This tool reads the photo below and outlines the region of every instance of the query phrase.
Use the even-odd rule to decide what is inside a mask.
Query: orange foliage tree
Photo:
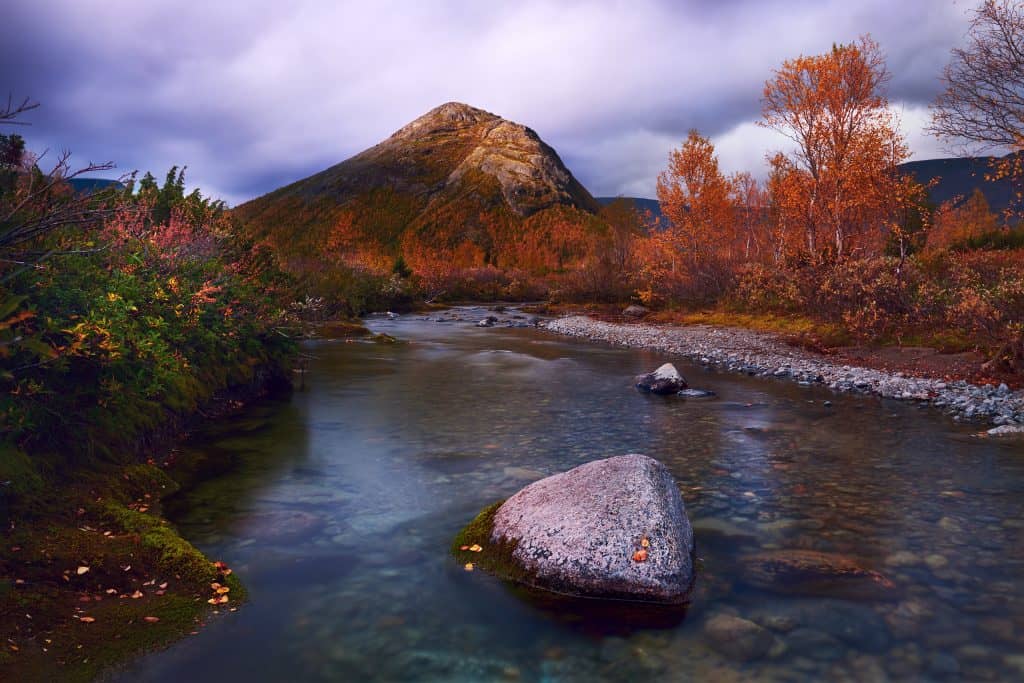
[[[658,199],[668,224],[664,233],[655,240],[661,253],[652,273],[656,278],[667,278],[674,283],[673,289],[685,288],[688,295],[704,296],[720,292],[724,286],[723,269],[733,257],[736,244],[735,224],[733,220],[730,184],[720,170],[713,143],[692,129],[681,147],[670,152],[668,168],[659,175],[657,186]]]
[[[828,53],[787,60],[764,87],[762,124],[787,136],[796,144],[796,151],[786,157],[788,164],[777,164],[787,202],[802,205],[805,209],[789,216],[801,224],[804,251],[812,261],[841,260],[881,246],[880,229],[895,177],[891,170],[909,155],[883,90],[889,76],[878,44],[865,35],[856,43],[836,46]]]

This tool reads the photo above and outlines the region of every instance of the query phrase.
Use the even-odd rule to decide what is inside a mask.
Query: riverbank
[[[47,681],[91,681],[111,667],[200,631],[210,619],[234,610],[245,599],[246,589],[227,565],[207,557],[184,538],[163,516],[163,501],[193,479],[204,463],[182,462],[175,447],[198,425],[236,413],[253,402],[284,391],[289,382],[281,367],[255,368],[250,382],[219,392],[190,415],[167,414],[162,426],[138,441],[136,464],[92,464],[56,481],[46,479],[39,484],[40,494],[19,497],[5,514],[0,557],[0,680]],[[7,445],[4,458],[19,457]]]
[[[963,380],[950,381],[837,363],[828,356],[790,345],[778,335],[738,328],[697,325],[679,326],[602,322],[586,316],[569,316],[541,323],[540,327],[554,333],[635,348],[648,348],[682,356],[701,364],[748,375],[781,379],[807,384],[822,384],[836,391],[877,395],[886,398],[924,403],[943,409],[956,420],[977,422],[1003,428],[1004,433],[1024,424],[1024,391],[1011,391],[1007,385],[975,385]]]

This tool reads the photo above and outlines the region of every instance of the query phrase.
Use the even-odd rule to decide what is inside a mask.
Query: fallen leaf
[[[641,547],[645,548],[649,547],[650,543],[649,540],[646,536],[642,538],[641,543]]]
[[[160,621],[159,617],[153,616],[145,616],[143,620],[149,623],[155,623]]]
[[[473,563],[466,563],[464,566],[465,571],[473,571],[474,567]]]
[[[76,574],[80,576],[90,571],[90,567],[86,566],[78,566],[76,570]]]
[[[108,595],[112,595],[118,593],[117,589],[111,588],[105,591]]]
[[[469,549],[469,546],[467,545],[463,545],[459,547],[461,551],[465,551]]]
[[[161,589],[166,589],[168,585],[168,582],[164,582],[159,585],[160,590]]]
[[[468,549],[472,552],[473,552],[477,553],[482,552],[483,548],[479,545],[478,544],[474,544]]]
[[[130,596],[133,599],[139,599],[143,597],[144,597],[144,595],[141,591],[137,590]]]
[[[222,595],[227,593],[230,592],[230,587],[226,586],[223,586],[217,589],[216,588],[216,593]]]
[[[645,549],[640,549],[633,554],[632,559],[636,562],[642,562],[646,561],[648,553]]]
[[[84,616],[79,618],[79,621],[86,623],[91,623],[95,622],[95,618],[88,616]]]

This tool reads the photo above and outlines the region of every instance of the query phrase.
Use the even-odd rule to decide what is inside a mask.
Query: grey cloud
[[[0,87],[17,96],[29,95],[45,105],[31,115],[33,127],[21,130],[34,148],[71,148],[81,160],[115,160],[121,168],[163,171],[172,164],[188,164],[190,182],[235,203],[321,169],[379,141],[411,119],[446,100],[462,100],[532,126],[553,145],[594,194],[651,193],[668,151],[693,127],[728,144],[735,164],[763,159],[765,139],[745,125],[759,116],[762,84],[786,57],[816,53],[869,31],[883,45],[892,75],[890,99],[919,110],[935,96],[940,70],[966,28],[965,5],[951,0],[883,1],[793,0],[544,2],[539,0],[503,5],[474,2],[245,2],[16,0],[0,30]],[[916,131],[910,131],[917,147],[929,148]]]

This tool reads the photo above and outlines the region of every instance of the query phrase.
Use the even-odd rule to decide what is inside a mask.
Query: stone
[[[945,568],[949,563],[948,559],[944,556],[939,554],[929,554],[924,559],[925,563],[930,569],[935,570]]]
[[[986,432],[990,436],[1003,436],[1024,435],[1024,425],[1010,424],[1005,424],[990,429]]]
[[[726,614],[717,614],[709,618],[704,627],[704,634],[712,648],[730,659],[745,662],[761,658],[769,652],[774,642],[774,637],[770,632],[753,622],[743,618]]]
[[[893,584],[881,574],[863,566],[855,559],[838,554],[798,549],[786,549],[769,551],[740,558],[741,579],[744,583],[763,590],[780,594],[816,596],[857,599],[884,599],[893,597]]]
[[[626,599],[674,604],[686,603],[694,578],[694,537],[679,490],[669,471],[659,462],[644,455],[630,454],[591,462],[530,484],[504,502],[494,513],[489,540],[494,552],[508,551],[509,561],[517,571],[508,570],[509,577],[536,587],[574,596]]]
[[[649,312],[646,307],[636,304],[632,304],[623,310],[622,314],[628,317],[633,317],[637,318],[645,315]]]
[[[712,398],[716,397],[716,393],[712,391],[708,390],[689,388],[677,392],[677,395],[681,397],[693,399],[699,399]]]
[[[925,661],[925,664],[929,672],[943,676],[950,676],[960,674],[960,665],[956,658],[947,653],[933,651],[928,654]]]
[[[917,565],[921,563],[921,559],[913,553],[908,551],[898,551],[885,558],[884,562],[887,566],[896,567],[908,567]]]
[[[641,390],[660,395],[674,394],[688,388],[688,384],[672,363],[665,363],[654,371],[636,378],[636,387]]]
[[[479,321],[477,324],[478,327],[490,327],[494,325],[498,321],[497,317],[489,315]]]
[[[842,656],[844,649],[839,640],[823,632],[810,628],[799,628],[786,635],[786,644],[794,652],[816,660],[834,660]]]

